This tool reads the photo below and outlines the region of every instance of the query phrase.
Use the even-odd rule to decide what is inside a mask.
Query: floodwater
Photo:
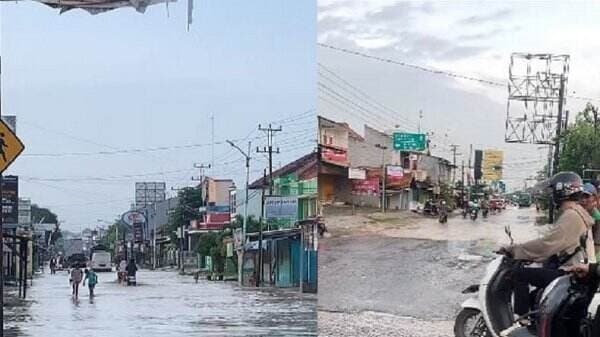
[[[423,218],[420,222],[419,238],[388,236],[379,233],[334,237],[324,240],[329,248],[320,252],[319,287],[319,308],[324,311],[349,312],[376,311],[428,320],[453,320],[462,303],[467,297],[460,292],[469,285],[478,283],[488,262],[495,257],[494,250],[498,248],[500,243],[508,241],[503,227],[510,225],[516,242],[523,241],[536,232],[535,219],[537,215],[534,209],[510,209],[484,219],[480,217],[475,221],[464,219],[459,214],[450,218],[447,224],[439,224],[436,219]],[[433,240],[425,238],[428,231],[440,238],[439,232],[448,234],[446,240]]]
[[[124,337],[151,336],[171,337],[184,336],[317,336],[316,296],[289,290],[239,288],[235,282],[214,282],[201,280],[196,284],[191,276],[181,276],[172,271],[140,271],[137,276],[138,287],[117,285],[115,273],[99,273],[99,283],[96,287],[94,299],[89,298],[87,287],[81,287],[79,300],[72,299],[67,272],[59,272],[53,276],[47,273],[34,280],[33,287],[28,289],[28,300],[18,301],[5,309],[5,328],[7,336],[120,336]]]

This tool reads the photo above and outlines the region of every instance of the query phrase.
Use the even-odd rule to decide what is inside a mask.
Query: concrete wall
[[[383,154],[386,164],[391,165],[401,165],[400,153],[393,150],[392,136],[385,134],[367,126],[365,126],[365,130],[364,141],[354,138],[350,138],[349,143],[349,159],[351,167],[377,167],[382,165],[382,150],[376,147],[375,144],[380,144],[388,147]]]

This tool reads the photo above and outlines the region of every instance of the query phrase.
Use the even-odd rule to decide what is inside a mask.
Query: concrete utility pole
[[[280,154],[278,147],[274,152],[273,147],[273,137],[276,132],[281,132],[282,130],[281,126],[277,128],[272,128],[271,124],[266,128],[264,128],[259,124],[258,130],[266,132],[267,138],[267,146],[264,146],[262,150],[257,146],[257,153],[268,153],[269,167],[269,192],[271,196],[273,192],[272,162],[272,154],[275,153]]]
[[[560,141],[562,128],[564,97],[565,80],[564,75],[561,75],[560,80],[560,86],[558,106],[556,136],[554,153],[552,173],[553,175],[557,173],[559,164],[560,152]],[[549,212],[549,222],[552,223],[554,222],[555,214],[555,206],[552,199],[551,197],[551,206]]]
[[[204,164],[195,163],[193,168],[198,168],[200,171],[200,176],[191,178],[192,181],[200,181],[202,202],[202,205],[205,206],[205,197],[203,194],[204,188],[203,190],[204,178],[204,169],[209,169],[213,166]],[[184,253],[183,253],[185,245],[185,234],[184,229],[185,223],[182,223],[180,230],[181,239],[180,240],[180,252],[181,270],[183,274],[185,272],[184,261]],[[188,241],[188,249],[191,243]]]
[[[452,182],[455,183],[456,169],[456,162],[457,150],[459,146],[460,145],[452,144],[450,146],[452,150],[451,150],[453,154],[453,173]]]
[[[274,151],[273,148],[273,137],[276,132],[281,132],[282,130],[281,126],[274,129],[270,123],[265,129],[259,123],[258,130],[261,131],[265,131],[267,138],[267,146],[263,146],[263,150],[258,147],[256,148],[257,153],[268,153],[269,167],[269,195],[273,195],[273,188],[272,163],[272,157],[273,153],[280,153],[279,148]],[[263,171],[263,182],[261,206],[261,216],[259,226],[259,275],[257,279],[257,287],[262,283],[263,271],[263,254],[262,250],[263,232],[263,221],[265,217],[264,211],[265,197],[264,182],[266,182],[266,170]]]
[[[386,173],[385,156],[385,152],[388,148],[387,146],[379,144],[375,144],[375,147],[382,150],[382,173],[381,177],[382,183],[381,207],[383,213],[385,213],[385,200],[386,202],[385,194],[386,188],[385,190],[386,178]]]
[[[243,268],[242,270],[243,259],[245,252],[246,233],[247,227],[248,208],[249,196],[248,192],[249,186],[249,182],[250,162],[251,158],[250,154],[251,150],[251,141],[248,142],[248,148],[247,152],[245,152],[233,142],[227,139],[227,141],[230,145],[236,149],[245,157],[246,169],[245,199],[244,206],[244,212],[242,228],[242,252],[240,258],[238,258],[238,281],[241,286],[243,282],[242,276]]]

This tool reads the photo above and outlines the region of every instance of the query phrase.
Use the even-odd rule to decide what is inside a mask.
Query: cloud
[[[477,15],[473,15],[462,19],[458,21],[459,24],[466,25],[476,25],[484,23],[496,21],[510,17],[513,13],[513,10],[509,9],[503,9],[487,14]]]

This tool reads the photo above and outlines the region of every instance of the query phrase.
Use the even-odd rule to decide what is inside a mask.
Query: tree
[[[39,223],[44,222],[42,223],[57,224],[58,222],[58,218],[56,214],[51,211],[47,208],[42,208],[35,204],[31,204],[31,210],[32,222],[35,223]]]
[[[569,127],[561,137],[561,141],[563,148],[559,161],[559,171],[573,171],[583,176],[583,169],[600,169],[600,134],[597,108],[588,103],[583,111],[577,115],[575,124]]]
[[[177,242],[175,231],[178,231],[182,227],[187,227],[191,220],[199,218],[200,216],[199,208],[203,206],[202,192],[199,188],[187,187],[179,191],[178,195],[179,201],[177,206],[170,216],[170,230],[171,242]]]

